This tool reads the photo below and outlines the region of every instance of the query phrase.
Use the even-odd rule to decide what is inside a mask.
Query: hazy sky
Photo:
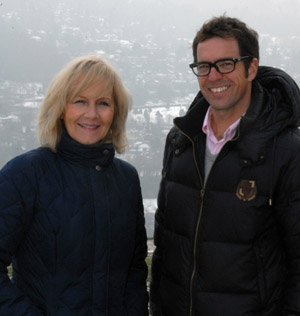
[[[114,17],[124,16],[128,15],[130,18],[130,12],[135,8],[140,9],[139,14],[142,16],[152,16],[156,24],[161,25],[172,22],[180,29],[186,29],[186,35],[193,36],[196,29],[198,29],[204,21],[215,15],[219,15],[225,13],[230,16],[234,16],[243,20],[259,32],[264,33],[271,33],[278,34],[300,32],[300,0],[226,0],[212,0],[208,1],[190,0],[114,0],[108,1],[104,0],[32,0],[1,0],[0,5],[0,15],[7,12],[24,8],[32,8],[31,12],[24,12],[33,22],[37,17],[33,9],[36,5],[46,10],[42,12],[47,13],[47,7],[49,11],[59,3],[68,3],[69,7],[81,5],[82,9],[87,13],[94,14],[101,14],[101,10],[107,7],[113,8]]]
[[[120,34],[120,29],[124,29],[121,40],[132,40],[136,33],[137,42],[144,36],[151,34],[153,43],[159,45],[167,41],[171,44],[167,47],[162,47],[166,54],[178,49],[178,38],[187,39],[183,44],[189,55],[186,65],[188,70],[188,63],[193,61],[190,45],[193,38],[203,23],[212,17],[224,14],[241,19],[260,34],[261,54],[260,64],[279,67],[289,72],[293,71],[293,76],[299,85],[300,79],[300,0],[212,0],[208,1],[192,0],[53,0],[0,0],[0,21],[5,21],[6,30],[1,32],[1,44],[3,48],[0,53],[0,79],[5,80],[10,73],[20,72],[20,76],[26,78],[31,73],[40,71],[45,73],[45,83],[65,64],[66,60],[61,58],[59,49],[70,50],[70,57],[90,53],[79,49],[84,43],[77,42],[74,52],[71,43],[65,43],[71,47],[56,48],[54,44],[63,28],[63,24],[75,27],[77,22],[87,39],[95,28],[95,20],[99,19],[98,27],[101,31],[101,18],[105,21],[106,31]],[[46,29],[48,37],[42,45],[44,52],[34,51],[30,67],[24,67],[30,63],[28,49],[22,54],[22,48],[20,43],[32,28],[35,31]],[[47,48],[54,49],[49,56],[44,57],[53,63],[44,71],[42,56]],[[278,47],[282,48],[281,52],[274,63],[274,58],[269,58],[267,48],[273,49],[272,54]],[[119,60],[112,60],[113,65],[119,67]],[[103,47],[107,49],[107,45],[99,43],[99,51]],[[147,65],[153,71],[150,59]],[[1,69],[6,69],[5,73],[1,77]],[[18,57],[11,55],[19,51]],[[43,36],[43,34],[32,34],[36,36]],[[23,47],[31,44],[26,42]],[[289,64],[283,60],[290,60]],[[20,34],[18,39],[15,34]],[[113,55],[114,51],[107,54]],[[95,41],[94,37],[90,40]]]
[[[284,68],[300,85],[300,0],[212,0],[208,1],[194,0],[0,0],[0,36],[1,40],[0,63],[0,83],[9,81],[5,96],[0,96],[0,109],[5,109],[7,101],[22,104],[22,97],[26,88],[18,89],[15,82],[42,83],[45,89],[55,73],[72,57],[89,53],[86,49],[94,48],[98,51],[103,51],[120,73],[133,95],[134,107],[161,100],[168,104],[176,98],[187,98],[183,101],[188,105],[199,89],[196,78],[191,72],[188,65],[192,60],[191,42],[201,25],[212,17],[224,14],[241,19],[260,34],[261,53],[261,64]],[[23,126],[16,123],[16,131],[22,136],[27,135],[23,130],[29,131],[24,122],[35,119],[29,109],[25,109],[27,117],[21,117]],[[13,130],[8,129],[2,128],[11,135],[2,137],[14,142],[16,138]],[[20,151],[13,146],[9,158]],[[8,107],[8,110],[21,111],[20,107]],[[127,41],[132,44],[130,49],[124,46]],[[23,149],[29,149],[28,143]],[[3,112],[2,117],[9,114]],[[280,52],[276,54],[278,48]]]
[[[148,30],[163,28],[172,24],[175,28],[173,33],[169,36],[177,36],[186,37],[192,39],[202,23],[212,17],[226,13],[227,15],[236,17],[241,19],[261,34],[270,34],[273,36],[280,36],[289,34],[299,38],[294,40],[300,41],[300,0],[214,0],[207,1],[189,0],[84,0],[0,0],[0,18],[16,9],[21,13],[19,19],[27,23],[28,26],[40,23],[40,16],[49,14],[53,9],[57,10],[59,3],[65,3],[67,8],[70,9],[74,6],[80,7],[82,11],[86,16],[95,15],[100,17],[103,11],[108,12],[110,9],[110,22],[112,30],[120,19],[124,24],[130,24],[137,13],[144,24],[136,27],[141,27]],[[5,39],[2,39],[1,45],[5,45]],[[54,18],[52,23],[57,23]]]

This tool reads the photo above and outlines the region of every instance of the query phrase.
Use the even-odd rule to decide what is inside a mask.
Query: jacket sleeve
[[[164,193],[163,194],[164,188],[164,179],[161,180],[160,188],[158,196],[158,207],[156,211],[155,218],[154,241],[155,249],[153,253],[152,259],[151,270],[150,293],[150,311],[152,316],[160,316],[161,314],[160,304],[159,297],[159,291],[161,275],[162,253],[163,253],[162,246],[163,222],[163,203],[162,201]]]
[[[154,242],[155,248],[152,259],[151,270],[150,295],[150,312],[152,316],[161,316],[161,310],[159,297],[159,293],[161,274],[162,259],[163,249],[163,237],[164,225],[165,185],[165,178],[169,162],[169,159],[171,152],[169,144],[171,139],[173,138],[171,130],[168,136],[166,142],[164,153],[162,175],[158,197],[157,201],[158,207],[155,214]]]
[[[281,226],[283,238],[283,243],[285,250],[286,256],[287,272],[286,287],[284,291],[284,302],[282,314],[284,316],[293,316],[300,315],[300,162],[300,152],[296,156],[294,155],[282,174],[280,181],[281,184],[278,193],[278,197],[275,201],[275,204],[278,220]]]
[[[148,316],[148,297],[146,281],[148,272],[147,263],[146,265],[145,259],[147,255],[147,238],[145,226],[144,210],[140,185],[138,179],[138,187],[135,192],[136,202],[136,210],[137,214],[136,225],[135,246],[133,258],[129,270],[126,288],[125,299],[125,303],[127,311],[128,316]]]
[[[12,263],[12,257],[20,245],[25,232],[29,226],[32,218],[33,208],[33,196],[29,182],[25,175],[20,170],[16,170],[12,167],[6,166],[0,172],[0,315],[13,316],[41,316],[40,312],[33,306],[28,297],[17,288],[9,278],[7,268]],[[22,187],[22,190],[17,189]]]

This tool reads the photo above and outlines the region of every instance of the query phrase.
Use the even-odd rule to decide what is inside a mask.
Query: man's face
[[[250,103],[252,82],[256,75],[258,64],[257,59],[253,59],[248,70],[248,77],[246,73],[244,62],[237,62],[235,65],[235,69],[233,72],[226,74],[221,74],[212,66],[209,76],[199,77],[198,78],[199,85],[204,97],[208,101],[212,108],[213,112],[224,113],[243,113],[248,107]],[[214,62],[221,59],[228,58],[236,58],[240,57],[238,44],[237,40],[233,38],[224,39],[219,37],[214,37],[198,44],[197,51],[197,62]]]

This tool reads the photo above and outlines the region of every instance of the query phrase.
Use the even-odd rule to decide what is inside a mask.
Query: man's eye
[[[208,64],[207,64],[202,64],[198,65],[198,70],[205,70],[210,67],[209,66]]]
[[[232,67],[232,62],[230,61],[225,61],[221,63],[220,63],[219,67]]]

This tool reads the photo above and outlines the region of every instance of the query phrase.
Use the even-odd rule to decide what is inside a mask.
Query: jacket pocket
[[[258,289],[259,295],[261,302],[261,303],[263,306],[266,302],[266,287],[264,270],[263,265],[263,254],[262,250],[259,246],[255,246],[254,248],[255,252],[257,269],[257,273]]]

